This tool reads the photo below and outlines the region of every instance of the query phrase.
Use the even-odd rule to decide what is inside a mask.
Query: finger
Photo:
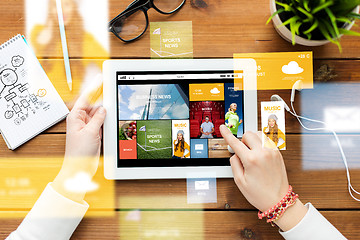
[[[245,155],[249,150],[240,140],[235,137],[225,125],[221,125],[220,128],[221,135],[222,135],[227,144],[231,145],[230,146],[234,151],[240,158],[241,159],[243,159]]]
[[[102,95],[103,89],[102,75],[98,74],[93,80],[91,84],[84,90],[75,104],[74,108],[86,110],[88,113],[91,109],[91,105],[93,105],[99,97],[100,96]]]
[[[81,94],[75,103],[73,109],[75,110],[82,109],[80,110],[85,110],[87,113],[90,107],[90,105],[87,94]]]
[[[234,178],[234,179],[237,184],[243,185],[244,181],[244,167],[241,161],[237,155],[233,155],[230,159],[230,162]]]
[[[76,131],[81,129],[85,126],[87,117],[87,113],[83,110],[72,110],[68,115],[66,119],[67,127],[67,131]]]
[[[95,106],[93,107],[92,107],[89,113],[89,116],[92,117],[93,117],[96,112],[100,107],[101,106]]]
[[[262,144],[261,140],[256,133],[249,131],[248,131],[243,135],[242,139],[242,142],[251,149],[256,149],[261,148]]]
[[[95,113],[93,117],[91,118],[89,122],[86,126],[86,128],[95,132],[98,132],[101,127],[103,124],[106,116],[106,112],[105,108],[101,107],[95,112]]]

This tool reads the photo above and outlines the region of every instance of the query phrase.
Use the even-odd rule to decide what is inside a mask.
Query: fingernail
[[[104,114],[105,112],[105,108],[104,107],[100,107],[98,111],[100,114]]]

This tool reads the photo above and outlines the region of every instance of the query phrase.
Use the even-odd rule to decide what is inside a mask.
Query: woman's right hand
[[[230,159],[231,166],[236,184],[247,200],[255,207],[261,211],[266,211],[280,201],[287,193],[289,184],[284,163],[282,156],[278,150],[267,149],[262,147],[261,138],[256,134],[252,132],[246,132],[240,141],[235,137],[233,135],[226,126],[222,125],[220,128],[221,133],[225,140],[236,153]]]
[[[261,138],[256,134],[252,132],[246,132],[243,136],[241,141],[234,136],[225,125],[221,125],[220,128],[221,133],[228,145],[232,148],[235,153],[230,160],[235,182],[237,186],[249,203],[262,212],[266,211],[278,203],[287,193],[289,185],[284,162],[281,154],[278,149],[268,149],[262,147]],[[295,204],[285,211],[284,215],[275,222],[283,231],[289,230],[297,224],[306,215],[307,208],[298,200]]]

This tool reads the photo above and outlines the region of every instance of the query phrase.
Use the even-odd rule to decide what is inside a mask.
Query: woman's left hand
[[[75,178],[78,173],[85,174],[91,179],[95,174],[97,170],[99,161],[101,143],[102,133],[102,126],[104,122],[106,114],[106,110],[102,107],[91,106],[88,100],[88,96],[84,95],[79,98],[67,118],[67,122],[66,145],[64,162],[59,173],[53,182],[52,187],[59,193],[77,202],[81,202],[84,197],[86,190],[79,192],[72,192],[65,188],[65,183],[68,179]]]

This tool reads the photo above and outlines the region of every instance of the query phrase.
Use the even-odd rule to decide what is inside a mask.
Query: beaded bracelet
[[[266,216],[268,224],[270,221],[273,227],[273,222],[280,218],[282,216],[286,209],[295,204],[297,197],[298,199],[298,194],[296,194],[292,191],[292,187],[293,186],[289,185],[289,189],[286,195],[274,206],[266,211],[262,213],[259,210],[258,215],[259,219],[265,218]]]

